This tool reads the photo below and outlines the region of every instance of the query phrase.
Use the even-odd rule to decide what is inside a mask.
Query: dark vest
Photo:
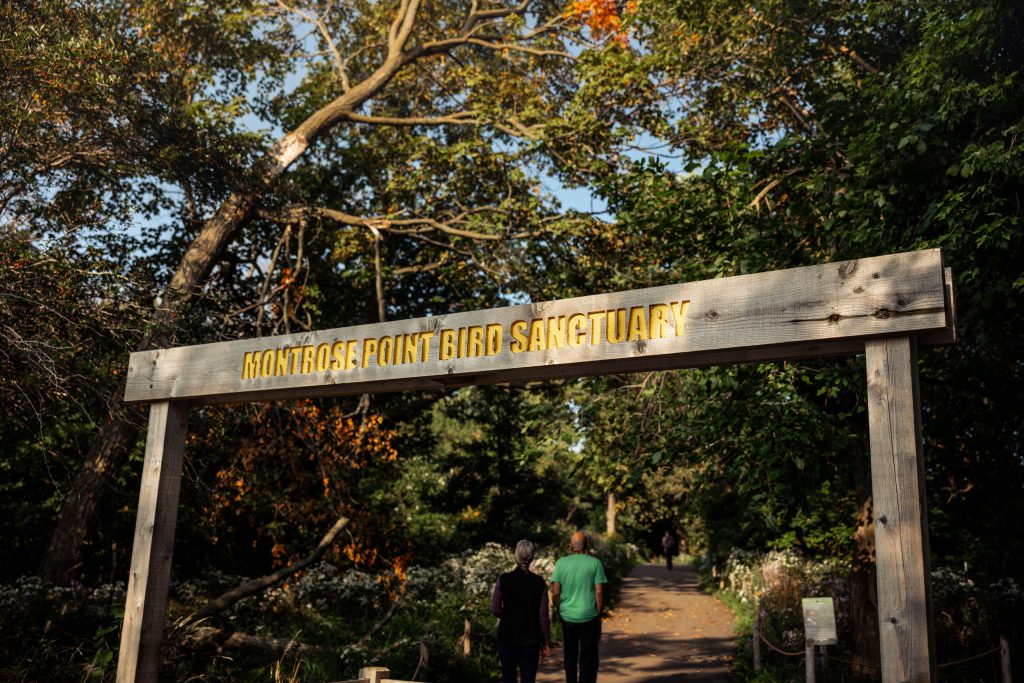
[[[498,629],[498,641],[516,645],[539,646],[542,642],[542,637],[539,618],[541,600],[546,588],[546,582],[538,575],[517,569],[499,576],[502,598],[502,613]]]

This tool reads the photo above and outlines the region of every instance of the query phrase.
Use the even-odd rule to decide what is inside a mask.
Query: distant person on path
[[[662,545],[666,561],[667,570],[671,571],[672,569],[673,555],[674,557],[676,543],[675,539],[669,530],[666,530],[662,539]]]
[[[503,683],[516,683],[518,670],[521,683],[534,683],[538,669],[540,654],[547,656],[550,642],[550,623],[547,585],[543,578],[531,572],[529,568],[534,556],[534,546],[529,540],[519,540],[514,553],[516,568],[512,571],[499,576],[492,593],[491,613],[500,618],[497,638]]]
[[[603,567],[600,561],[586,553],[587,539],[581,530],[572,535],[570,543],[571,554],[561,558],[556,563],[551,580],[552,603],[559,610],[564,642],[564,665],[567,683],[596,683],[600,654],[598,650],[601,633],[601,617],[604,601],[604,585],[607,581]]]

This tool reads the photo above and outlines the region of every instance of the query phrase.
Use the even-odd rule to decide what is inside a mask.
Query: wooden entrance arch
[[[281,336],[132,353],[125,402],[150,402],[151,408],[117,674],[118,682],[156,681],[169,578],[188,411],[191,405],[433,388],[864,353],[866,359],[882,673],[883,682],[934,681],[936,670],[916,353],[919,345],[953,344],[955,327],[951,276],[938,249],[933,249],[778,271],[555,301]]]

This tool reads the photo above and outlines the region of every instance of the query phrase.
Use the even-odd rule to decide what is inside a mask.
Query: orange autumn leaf
[[[340,516],[350,517],[352,534],[348,547],[333,547],[332,556],[369,566],[380,559],[380,525],[367,518],[369,512],[358,505],[352,487],[362,478],[362,471],[397,461],[398,453],[392,443],[395,433],[385,426],[383,416],[373,414],[357,418],[344,414],[339,406],[322,407],[307,399],[283,406],[259,407],[252,433],[227,447],[227,460],[214,472],[214,485],[203,511],[210,525],[223,536],[223,529],[234,529],[239,533],[253,538],[253,548],[263,547],[272,565],[283,566],[308,551],[311,540],[319,537]],[[208,431],[196,441],[194,449],[218,449],[228,417],[222,422],[214,421]],[[391,556],[396,550],[388,549],[384,556]]]
[[[615,0],[573,0],[569,5],[565,13],[567,17],[581,21],[588,27],[595,38],[609,37],[624,48],[628,45],[629,37],[629,31],[623,27],[623,20],[635,12],[637,8],[637,0],[630,0],[624,3],[620,3]]]

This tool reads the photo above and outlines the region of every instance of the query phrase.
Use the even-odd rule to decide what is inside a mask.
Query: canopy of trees
[[[32,574],[55,586],[97,586],[124,579],[134,524],[143,415],[119,403],[128,354],[133,350],[347,325],[775,269],[939,246],[956,276],[959,343],[923,353],[920,364],[933,566],[955,569],[978,590],[953,608],[1005,629],[1021,596],[1024,512],[1024,375],[1022,191],[1024,184],[1024,8],[1011,0],[901,2],[828,0],[490,1],[32,1],[0,4],[0,444],[0,536],[8,549],[0,578],[11,589]],[[375,604],[401,621],[400,601],[413,601],[409,567],[436,567],[455,554],[528,535],[553,543],[566,525],[603,529],[609,494],[614,494],[618,534],[637,543],[675,527],[710,566],[722,567],[731,550],[797,549],[807,557],[838,559],[851,569],[852,657],[872,662],[872,527],[862,358],[845,358],[331,401],[209,408],[193,411],[174,570],[180,582],[249,576],[265,575],[307,555],[339,517],[350,521],[323,558],[337,572],[357,570],[380,576]],[[80,666],[41,615],[36,625],[0,620],[10,671],[45,678],[62,666]],[[37,628],[48,645],[50,674],[16,652],[21,628]],[[227,664],[200,665],[185,645],[170,649],[180,671],[245,677]],[[86,621],[86,651],[100,677],[106,636]],[[594,213],[564,205],[563,189],[589,193],[606,211]],[[354,645],[373,623],[342,631]],[[960,644],[989,642],[981,625]]]

